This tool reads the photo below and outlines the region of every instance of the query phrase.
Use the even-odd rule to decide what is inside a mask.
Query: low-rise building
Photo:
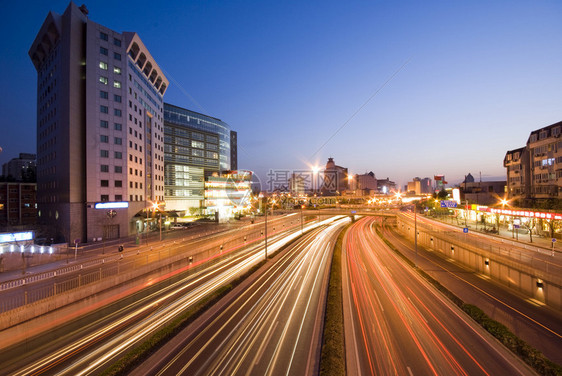
[[[529,136],[525,147],[508,151],[504,159],[504,166],[507,171],[507,181],[509,198],[530,201],[553,199],[562,199],[562,121],[548,126],[532,131]]]
[[[37,183],[11,182],[0,182],[0,229],[5,229],[12,226],[19,226],[32,225],[36,224],[37,218],[37,204],[36,199]]]
[[[252,172],[245,170],[237,170],[235,171],[226,171],[220,175],[216,174],[209,176],[205,182],[205,190],[204,213],[207,215],[214,215],[219,222],[224,222],[248,209],[251,196],[251,188]]]
[[[2,174],[6,180],[11,177],[15,181],[36,182],[36,154],[24,153],[20,153],[18,158],[14,158],[9,161],[2,166]]]

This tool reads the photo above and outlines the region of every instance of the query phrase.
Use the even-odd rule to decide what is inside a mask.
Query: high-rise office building
[[[163,98],[169,83],[154,59],[137,34],[133,32],[119,33],[90,20],[85,6],[77,7],[72,1],[63,14],[49,12],[29,51],[29,55],[37,71],[37,194],[39,222],[52,224],[54,236],[62,237],[68,242],[85,242],[101,238],[116,238],[142,231],[144,224],[133,218],[154,201],[164,199]]]
[[[187,211],[191,208],[199,208],[203,207],[205,180],[214,173],[231,170],[231,162],[236,159],[236,148],[233,152],[230,126],[219,119],[166,103],[164,107],[165,153],[165,198],[167,210]]]

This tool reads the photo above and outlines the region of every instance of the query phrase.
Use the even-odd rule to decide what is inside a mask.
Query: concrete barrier
[[[532,298],[557,309],[562,310],[562,275],[556,270],[549,270],[548,263],[544,261],[544,254],[539,258],[534,257],[531,250],[524,253],[511,253],[508,249],[496,248],[483,249],[470,242],[450,236],[445,232],[437,232],[418,223],[418,245],[440,253],[447,257],[460,263],[476,272],[489,277]],[[414,241],[414,220],[402,215],[397,215],[397,230],[408,238]]]

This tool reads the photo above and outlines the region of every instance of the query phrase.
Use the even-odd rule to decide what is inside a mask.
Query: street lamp
[[[315,176],[317,177],[317,173],[318,173],[320,169],[319,166],[315,165],[316,166],[312,166],[313,177],[312,186],[313,193],[317,192],[316,191],[314,186],[316,185],[314,184],[316,179]]]
[[[160,241],[162,241],[162,214],[160,210],[158,202],[154,202],[156,203],[153,203],[153,207],[154,211],[158,210],[159,214],[159,219],[160,237]]]

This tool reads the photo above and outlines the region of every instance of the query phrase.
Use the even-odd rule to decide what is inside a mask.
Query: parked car
[[[170,227],[172,229],[184,229],[185,227],[180,224],[175,224]]]

